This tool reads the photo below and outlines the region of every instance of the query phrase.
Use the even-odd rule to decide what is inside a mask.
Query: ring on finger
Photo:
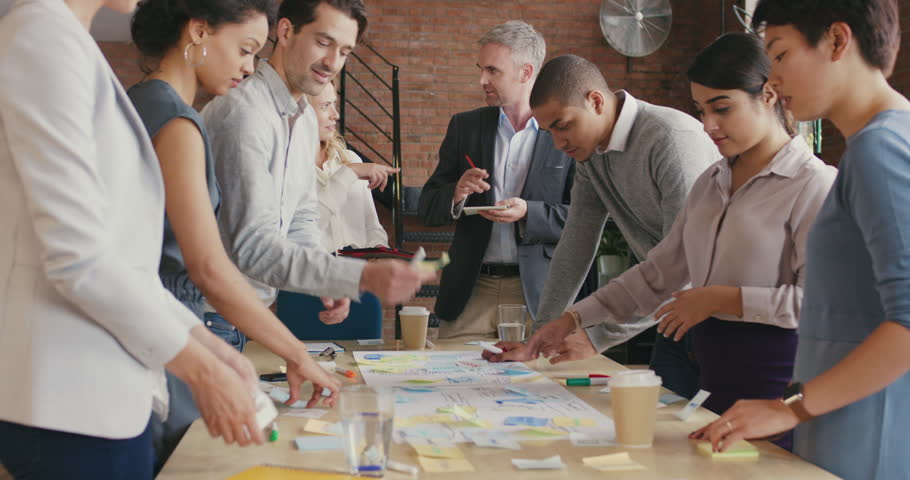
[[[732,432],[734,429],[734,427],[731,421],[727,420],[725,423],[726,428],[727,426],[728,432]]]

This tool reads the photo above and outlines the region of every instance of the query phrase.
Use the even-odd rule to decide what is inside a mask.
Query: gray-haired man
[[[531,315],[535,314],[553,251],[567,217],[569,197],[574,175],[574,162],[555,147],[551,135],[539,128],[529,105],[530,93],[545,56],[545,41],[533,27],[521,21],[511,21],[495,27],[481,38],[477,65],[480,70],[480,81],[488,107],[457,114],[451,119],[445,139],[440,147],[438,167],[424,187],[418,211],[426,225],[440,225],[456,221],[455,238],[449,251],[452,261],[443,273],[435,310],[441,321],[440,338],[487,335],[496,332],[496,305],[501,304],[526,304]],[[510,205],[506,210],[481,212],[478,216],[463,216],[464,206],[487,206]]]

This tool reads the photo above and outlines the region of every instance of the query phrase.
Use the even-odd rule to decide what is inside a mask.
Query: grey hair
[[[529,24],[518,20],[513,20],[496,26],[481,37],[478,43],[482,46],[493,43],[503,45],[511,49],[513,58],[518,65],[531,64],[534,70],[532,77],[536,77],[540,70],[546,55],[546,43],[542,35]]]

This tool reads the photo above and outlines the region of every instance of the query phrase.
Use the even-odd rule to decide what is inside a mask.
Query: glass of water
[[[500,341],[520,342],[524,340],[530,317],[526,305],[518,305],[505,304],[498,305],[497,328]]]
[[[360,385],[348,385],[341,389],[339,402],[345,454],[351,473],[357,474],[382,475],[386,467],[393,430],[394,398],[390,389]]]

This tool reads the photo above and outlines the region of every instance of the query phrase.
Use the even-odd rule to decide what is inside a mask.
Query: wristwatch
[[[784,391],[782,401],[798,418],[802,422],[806,422],[814,418],[816,418],[805,409],[804,402],[803,385],[797,382],[789,385]]]

